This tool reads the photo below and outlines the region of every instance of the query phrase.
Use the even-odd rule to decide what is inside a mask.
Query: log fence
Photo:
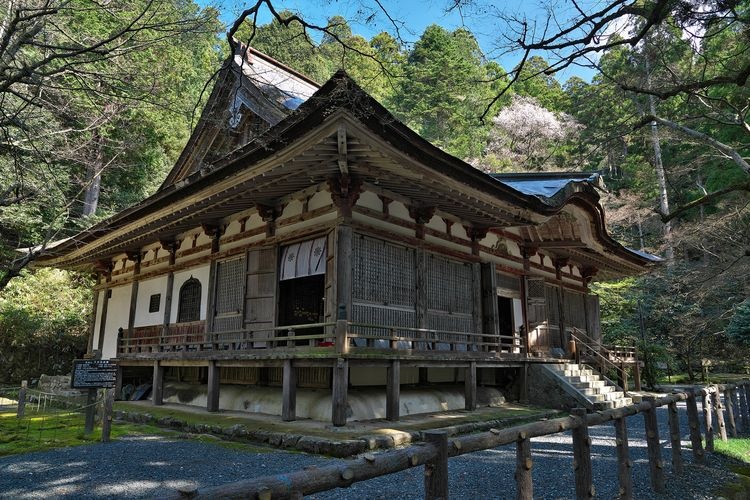
[[[665,472],[656,414],[657,408],[667,406],[672,456],[672,474],[683,474],[677,403],[686,402],[692,448],[693,462],[700,463],[704,458],[701,427],[706,435],[712,430],[711,399],[719,398],[730,389],[744,392],[750,388],[750,380],[736,384],[692,389],[658,398],[647,398],[636,404],[587,414],[584,409],[574,409],[571,416],[540,421],[507,428],[450,438],[442,431],[424,432],[424,442],[399,449],[375,454],[367,453],[354,460],[322,467],[312,467],[285,474],[253,478],[211,488],[182,490],[174,493],[173,498],[250,498],[269,499],[294,498],[351,485],[358,482],[424,465],[425,499],[448,499],[448,458],[511,444],[516,446],[516,499],[531,499],[534,495],[531,470],[533,463],[531,439],[571,431],[573,439],[573,469],[577,499],[588,499],[596,496],[593,481],[589,427],[611,423],[615,426],[616,448],[620,498],[633,498],[632,472],[634,463],[630,460],[626,419],[638,414],[643,415],[648,451],[651,486],[655,492],[665,492]],[[704,421],[702,427],[697,408],[697,397],[703,400]],[[749,419],[747,405],[739,405],[740,418]]]

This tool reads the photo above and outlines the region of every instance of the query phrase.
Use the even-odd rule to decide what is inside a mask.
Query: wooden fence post
[[[712,393],[713,399],[713,407],[715,412],[716,420],[716,425],[718,429],[721,440],[725,442],[727,441],[727,437],[726,426],[724,418],[724,407],[721,401],[721,392],[718,385],[714,387],[714,392]]]
[[[619,498],[623,500],[628,500],[633,498],[632,483],[632,462],[629,457],[629,448],[626,417],[621,417],[614,420],[618,466],[619,492]]]
[[[738,394],[740,405],[740,410],[743,429],[746,432],[750,432],[750,415],[747,414],[749,410],[748,405],[747,393],[748,385],[747,381],[743,381],[741,385],[738,388]]]
[[[574,460],[573,465],[575,473],[576,497],[578,500],[585,499],[590,499],[595,496],[595,492],[592,480],[591,445],[591,440],[589,434],[585,408],[574,408],[571,412],[572,415],[580,419],[581,423],[572,430]]]
[[[665,493],[665,486],[664,467],[662,457],[658,430],[656,401],[656,397],[644,397],[644,400],[650,403],[650,408],[643,413],[647,442],[650,472],[650,477],[653,490],[658,493]]]
[[[433,445],[437,450],[437,454],[435,458],[425,464],[424,471],[424,479],[425,499],[430,500],[448,500],[448,439],[446,431],[426,431],[423,433],[425,442]]]
[[[686,402],[688,421],[690,432],[691,444],[694,460],[698,463],[702,463],[704,459],[704,453],[699,419],[698,414],[696,397],[694,388],[689,388],[687,391],[688,397]]]
[[[678,410],[676,401],[668,404],[668,420],[670,432],[671,451],[673,471],[676,474],[682,474],[683,470],[683,463],[681,451],[680,427]]]
[[[725,403],[727,414],[727,423],[728,429],[732,437],[737,437],[737,433],[734,408],[735,408],[735,402],[734,397],[735,393],[734,388],[730,386],[725,389],[724,394],[725,398]]]
[[[17,414],[17,418],[21,418],[25,416],[26,393],[27,393],[28,381],[25,380],[21,382],[21,387],[19,391],[18,398]]]
[[[701,401],[704,420],[706,443],[705,451],[714,452],[714,434],[712,418],[711,398],[710,387],[704,387],[701,392],[702,396]]]
[[[115,392],[115,388],[108,388],[105,392],[105,396],[102,417],[102,431],[101,440],[104,444],[110,441],[113,407]]]
[[[84,434],[87,435],[92,433],[94,428],[95,418],[95,414],[96,410],[95,405],[97,397],[97,388],[88,388],[85,412],[85,417]]]
[[[515,478],[517,486],[516,500],[531,500],[533,497],[533,485],[531,469],[533,463],[531,453],[531,443],[530,439],[525,432],[520,432],[516,444],[516,463]]]

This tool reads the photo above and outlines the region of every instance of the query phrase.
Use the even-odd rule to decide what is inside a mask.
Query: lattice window
[[[243,298],[243,286],[245,278],[245,258],[231,260],[217,263],[216,274],[216,292],[215,307],[216,315],[229,314],[239,314],[241,310]]]
[[[471,264],[453,261],[429,254],[427,274],[427,299],[428,309],[446,312],[450,314],[454,313],[473,314],[474,282]]]
[[[534,278],[526,277],[526,291],[527,301],[530,303],[545,303],[546,299],[544,278]]]
[[[415,279],[414,250],[375,239],[362,236],[356,236],[353,245],[353,300],[361,302],[370,302],[385,305],[397,305],[413,308],[415,303]]]
[[[200,320],[200,311],[202,286],[198,279],[191,277],[180,287],[177,322],[188,322]]]

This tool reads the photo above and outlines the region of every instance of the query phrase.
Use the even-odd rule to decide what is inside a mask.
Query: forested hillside
[[[747,4],[706,7],[700,17],[656,2],[647,13],[629,13],[631,27],[588,54],[590,42],[574,47],[597,69],[591,83],[575,76],[561,82],[554,74],[572,53],[555,51],[555,37],[520,43],[527,56],[517,68],[504,68],[486,57],[468,27],[451,30],[432,24],[411,45],[387,31],[368,39],[355,34],[343,17],[332,17],[326,26],[304,25],[282,10],[270,24],[252,26],[249,15],[233,35],[322,83],[341,67],[399,118],[436,145],[486,171],[600,171],[608,188],[601,193],[612,235],[625,245],[665,256],[665,263],[648,276],[595,286],[602,298],[604,331],[609,340],[636,341],[655,359],[692,373],[702,358],[726,361],[744,369],[750,344],[750,168],[744,158],[749,133],[747,76],[733,78],[749,65]],[[227,50],[220,42],[216,12],[182,0],[151,3],[112,1],[103,9],[64,9],[39,16],[48,22],[19,19],[12,7],[0,7],[3,30],[0,48],[0,131],[0,175],[1,289],[20,267],[13,248],[33,246],[64,237],[145,197],[159,185],[187,139],[193,118],[200,109],[200,96]],[[61,286],[60,274],[16,277],[0,296],[0,364],[16,346],[47,341],[34,330],[77,334],[83,347],[84,314],[67,315],[65,322],[23,305],[46,278]],[[96,47],[82,58],[70,55],[46,62],[47,54],[70,44],[70,33],[59,26],[73,26],[77,46]],[[67,299],[89,304],[86,292]],[[74,288],[81,279],[67,275]]]

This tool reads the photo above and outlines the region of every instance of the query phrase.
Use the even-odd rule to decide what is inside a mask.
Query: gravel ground
[[[137,498],[158,497],[177,488],[191,485],[201,487],[211,486],[249,477],[293,471],[311,465],[323,466],[334,463],[333,459],[303,454],[272,451],[261,453],[234,450],[203,442],[155,437],[130,437],[105,445],[99,444],[0,458],[0,498]],[[631,458],[633,462],[635,498],[672,498],[679,499],[716,498],[722,485],[733,480],[733,474],[725,470],[720,459],[709,456],[706,465],[691,464],[692,454],[684,449],[685,474],[677,479],[671,473],[666,408],[658,410],[663,456],[666,465],[667,495],[655,495],[650,489],[645,437],[642,416],[628,417]],[[450,498],[512,498],[516,495],[513,475],[515,464],[515,446],[507,446],[450,459],[449,465]],[[575,498],[572,466],[572,442],[570,433],[532,439],[533,473],[536,498]],[[422,467],[313,496],[320,499],[367,498],[423,498]],[[615,457],[613,425],[591,427],[594,484],[599,498],[615,498],[618,490]],[[685,405],[680,408],[683,444],[689,443]]]

